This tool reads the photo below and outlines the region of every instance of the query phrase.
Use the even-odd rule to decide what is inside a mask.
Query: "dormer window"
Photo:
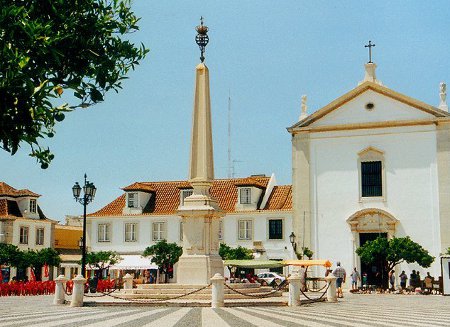
[[[181,191],[181,197],[180,201],[181,205],[184,205],[184,202],[185,198],[186,198],[192,195],[193,194],[193,190],[191,189],[185,189]]]
[[[36,199],[30,199],[29,204],[29,209],[30,213],[36,213],[37,211],[37,206]]]
[[[128,195],[128,199],[127,204],[128,202],[128,208],[137,208],[138,206],[138,193],[136,192],[131,192],[126,195]]]
[[[250,204],[251,202],[251,188],[249,187],[245,187],[240,189],[240,204]]]

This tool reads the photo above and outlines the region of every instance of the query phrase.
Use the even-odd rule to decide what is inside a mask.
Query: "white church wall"
[[[399,220],[395,235],[400,237],[408,235],[436,256],[440,249],[438,208],[436,158],[436,138],[433,128],[424,126],[369,130],[317,133],[311,135],[311,165],[312,225],[320,229],[320,235],[312,228],[312,238],[316,257],[329,259],[334,262],[341,261],[344,267],[349,271],[355,263],[353,251],[353,235],[346,220],[357,211],[367,208],[377,208],[387,211]],[[359,200],[358,153],[370,146],[384,152],[384,167],[386,175],[386,194],[384,199]],[[438,265],[436,262],[430,270],[438,276]]]

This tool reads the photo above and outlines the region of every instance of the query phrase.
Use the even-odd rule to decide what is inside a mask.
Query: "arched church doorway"
[[[366,242],[374,240],[378,237],[392,238],[395,234],[395,228],[398,221],[393,215],[381,209],[371,208],[368,209],[360,210],[347,219],[353,235],[353,264],[358,269],[361,274],[366,273],[367,275],[367,283],[370,285],[386,285],[387,279],[387,272],[383,270],[384,262],[378,262],[370,264],[366,264],[362,262],[355,252],[357,248],[365,244]]]
[[[383,269],[386,263],[385,261],[381,261],[375,262],[368,264],[361,261],[360,264],[360,269],[361,277],[364,273],[367,274],[367,284],[372,285],[381,286],[383,281],[383,285],[385,285],[387,281],[387,273]],[[387,238],[387,233],[359,233],[359,246],[363,246],[366,242],[375,240],[376,238],[381,237]]]

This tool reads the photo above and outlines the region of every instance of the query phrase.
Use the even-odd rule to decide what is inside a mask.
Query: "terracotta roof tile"
[[[142,183],[136,182],[124,188],[122,188],[122,190],[127,191],[137,191],[150,192],[154,192],[155,190],[153,186],[148,183]]]
[[[30,191],[31,190],[26,189],[18,190],[3,182],[0,182],[0,196],[17,197],[23,197],[28,196],[35,197],[39,197],[40,195]]]
[[[271,195],[264,209],[265,210],[292,210],[292,185],[285,185],[283,186],[275,186]]]
[[[154,190],[151,198],[149,202],[143,210],[143,215],[160,215],[164,214],[171,215],[176,214],[179,205],[180,197],[180,189],[190,188],[190,184],[186,181],[166,181],[164,182],[142,182],[132,184],[122,189],[126,191],[131,190]],[[210,190],[211,196],[217,200],[220,208],[227,213],[235,212],[235,208],[238,198],[238,185],[250,185],[262,188],[266,187],[269,181],[269,177],[262,177],[251,176],[251,184],[244,184],[249,182],[249,178],[226,179],[218,179],[214,181]],[[277,186],[274,190],[264,210],[290,210],[292,207],[291,190],[291,186]],[[123,194],[101,209],[89,215],[90,217],[105,216],[123,216],[122,211],[125,206],[126,196]]]

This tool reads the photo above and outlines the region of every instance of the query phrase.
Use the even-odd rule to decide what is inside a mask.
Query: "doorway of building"
[[[365,273],[367,273],[367,281],[368,285],[375,285],[379,287],[386,284],[388,277],[386,273],[383,268],[386,262],[381,260],[380,262],[376,262],[368,264],[361,262],[361,277]],[[360,246],[363,246],[366,242],[374,240],[380,236],[381,237],[387,238],[387,233],[360,233],[359,236]]]

